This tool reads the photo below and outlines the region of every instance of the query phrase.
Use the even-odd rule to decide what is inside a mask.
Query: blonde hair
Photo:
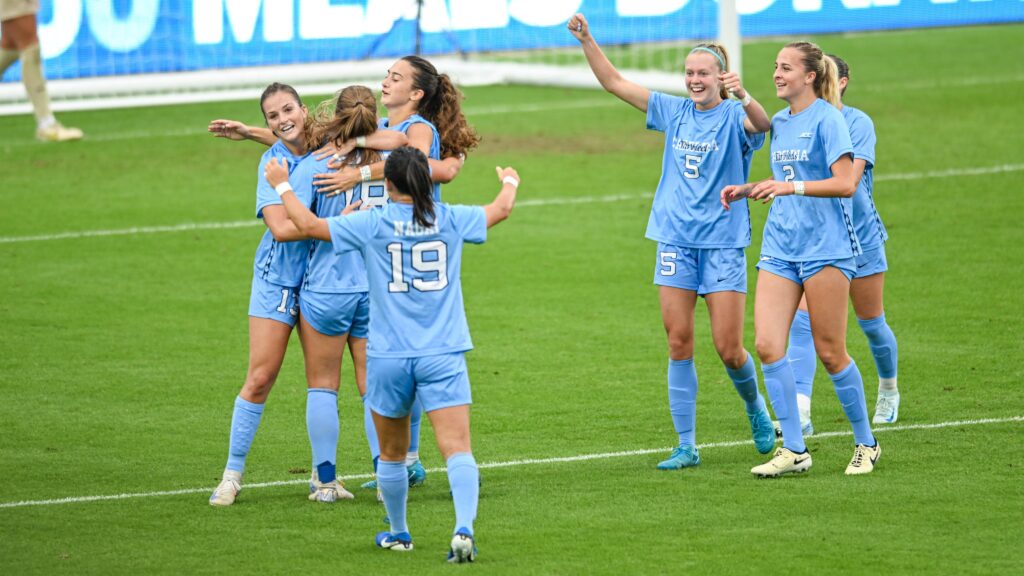
[[[786,45],[786,48],[794,48],[803,54],[802,62],[806,71],[815,73],[813,88],[816,95],[834,106],[839,107],[841,100],[837,65],[831,58],[827,58],[821,49],[816,44],[808,42],[794,42]]]
[[[699,43],[691,50],[690,54],[697,52],[709,52],[714,55],[722,73],[728,72],[731,66],[727,50],[723,45],[717,42],[708,41]],[[720,95],[723,100],[729,99],[729,93],[723,84],[720,88]]]
[[[372,91],[365,86],[353,85],[340,90],[334,98],[322,102],[317,106],[314,116],[313,140],[318,146],[331,142],[338,146],[347,140],[361,136],[368,136],[377,130],[378,124],[376,99]],[[378,151],[364,148],[359,155],[350,154],[343,160],[343,165],[368,165],[381,159]]]

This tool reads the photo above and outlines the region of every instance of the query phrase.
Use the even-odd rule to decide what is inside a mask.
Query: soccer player
[[[743,198],[773,202],[765,226],[759,268],[755,306],[756,349],[761,360],[766,388],[783,433],[783,445],[769,462],[751,469],[760,478],[807,471],[813,462],[801,435],[793,370],[786,354],[787,335],[802,295],[806,295],[817,354],[828,371],[854,432],[855,450],[846,474],[869,474],[881,452],[868,421],[861,374],[845,347],[847,300],[861,249],[852,225],[852,197],[857,186],[849,131],[841,113],[835,108],[840,98],[836,67],[815,44],[804,42],[788,43],[776,57],[774,77],[777,96],[790,105],[772,118],[771,161],[773,179],[722,188],[722,204],[728,211],[730,202]]]
[[[257,185],[256,217],[262,218],[267,228],[256,251],[249,311],[250,356],[246,379],[234,405],[229,445],[229,457],[220,483],[209,499],[210,505],[225,506],[233,504],[240,489],[246,458],[262,416],[264,405],[281,367],[290,335],[298,316],[297,298],[300,284],[305,272],[310,244],[289,219],[279,197],[261,176]],[[259,167],[260,173],[271,158],[285,158],[293,169],[309,154],[309,135],[307,111],[295,89],[287,85],[275,83],[266,88],[261,97],[261,107],[269,129],[278,139],[262,156]],[[310,190],[303,195],[302,202],[309,206],[312,201],[311,187],[301,187]]]
[[[647,115],[647,128],[665,133],[662,174],[652,206],[645,237],[658,242],[654,281],[658,285],[660,304],[669,347],[668,380],[669,408],[679,444],[657,469],[674,470],[698,465],[701,460],[694,443],[698,381],[693,359],[695,305],[699,295],[706,299],[715,347],[745,407],[756,448],[761,453],[768,453],[775,444],[774,430],[763,397],[758,392],[756,372],[752,357],[742,346],[747,282],[745,248],[750,244],[750,220],[746,205],[731,212],[722,211],[718,193],[728,182],[747,179],[754,151],[762,147],[770,121],[762,106],[742,87],[738,74],[730,70],[726,49],[717,43],[703,43],[694,48],[685,60],[685,81],[689,99],[648,90],[623,78],[601,51],[582,13],[571,17],[567,27],[580,42],[592,71],[605,89]],[[729,100],[730,92],[741,100]]]
[[[377,535],[376,542],[381,548],[409,552],[414,546],[406,521],[408,486],[405,458],[409,441],[409,419],[414,400],[421,402],[432,422],[440,451],[445,459],[457,519],[447,559],[451,562],[473,561],[476,553],[473,525],[476,516],[479,491],[479,472],[471,451],[469,419],[470,389],[464,354],[472,348],[462,300],[460,273],[463,242],[480,243],[486,241],[487,229],[507,218],[513,207],[520,178],[512,168],[497,169],[503,187],[493,202],[484,207],[452,206],[435,201],[427,157],[412,146],[395,149],[386,160],[385,181],[391,201],[383,209],[362,211],[328,219],[317,218],[291,190],[286,167],[273,161],[266,166],[267,180],[280,193],[291,218],[298,228],[313,238],[330,241],[337,252],[360,250],[366,265],[370,289],[370,343],[368,349],[368,397],[382,449],[377,476],[391,528]]]
[[[37,15],[39,8],[39,0],[0,0],[0,79],[9,67],[19,60],[22,64],[21,78],[33,107],[37,122],[36,138],[41,141],[65,141],[81,139],[83,134],[79,128],[65,127],[56,120],[51,111],[50,101],[42,68],[42,61],[37,30]]]
[[[897,386],[897,370],[898,350],[896,338],[886,321],[883,304],[884,273],[887,269],[885,246],[888,235],[873,201],[873,172],[876,137],[873,122],[865,112],[839,102],[838,106],[848,125],[853,145],[854,171],[858,186],[853,198],[853,222],[863,253],[857,257],[857,268],[850,285],[850,296],[858,322],[868,341],[879,377],[878,393],[873,421],[876,425],[897,422],[900,398]],[[801,427],[805,435],[814,434],[811,420],[811,399],[817,362],[811,328],[807,311],[806,299],[802,299],[791,328],[787,354],[793,367]],[[849,66],[843,59],[834,55],[828,55],[836,64],[839,78],[840,96],[844,95],[849,82]]]

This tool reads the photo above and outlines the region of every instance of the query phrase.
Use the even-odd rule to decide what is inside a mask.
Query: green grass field
[[[484,246],[466,249],[463,283],[476,350],[468,355],[474,393],[474,451],[484,470],[477,532],[481,554],[474,571],[509,574],[638,573],[1002,573],[1024,564],[1023,450],[1024,362],[1022,179],[1024,65],[1017,50],[1024,25],[820,37],[815,39],[850,62],[853,77],[846,101],[872,115],[878,132],[876,200],[890,232],[886,312],[900,343],[901,419],[897,426],[876,429],[885,451],[874,474],[853,479],[842,474],[853,448],[846,421],[823,370],[818,369],[813,468],[807,476],[755,481],[748,469],[766,459],[753,450],[743,409],[713,350],[703,304],[698,305],[696,364],[701,381],[697,430],[704,464],[677,474],[653,470],[675,440],[665,398],[666,348],[652,275],[656,247],[642,237],[660,168],[661,135],[644,130],[644,116],[604,92],[509,86],[466,89],[466,112],[485,140],[444,194],[448,202],[484,203],[496,193],[493,165],[514,165],[523,177],[519,206]],[[455,570],[442,562],[454,518],[442,463],[425,426],[422,454],[431,475],[410,497],[410,523],[418,549],[410,555],[383,554],[372,545],[385,513],[371,493],[355,489],[370,470],[358,399],[347,363],[342,374],[340,469],[359,498],[329,507],[305,500],[310,456],[305,428],[305,386],[298,341],[295,337],[248,461],[244,489],[235,507],[214,510],[206,501],[224,466],[232,402],[244,379],[247,356],[247,309],[253,253],[263,227],[252,218],[259,145],[215,140],[203,132],[215,116],[262,122],[257,101],[62,114],[66,124],[83,127],[89,139],[70,145],[37,145],[30,116],[0,117],[3,185],[0,219],[0,574],[370,573],[429,574]],[[746,45],[746,85],[772,114],[783,107],[770,85],[777,40]],[[876,374],[863,336],[852,321],[848,346],[865,376],[869,410],[874,404]],[[756,204],[749,260],[752,272],[767,207]],[[754,159],[753,177],[769,173],[765,150]],[[745,341],[753,350],[752,297]]]

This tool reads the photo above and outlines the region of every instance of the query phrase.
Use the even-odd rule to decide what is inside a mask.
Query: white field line
[[[74,497],[56,499],[9,502],[0,503],[0,509],[67,504],[154,497],[186,495],[212,492],[212,487],[175,490]],[[667,452],[672,448],[655,448],[559,457],[515,460],[498,462],[482,463],[477,466],[481,469],[492,469],[534,465],[556,464],[636,456]],[[992,418],[888,426],[873,428],[875,434],[913,430],[925,430],[996,424],[1024,422],[1024,416]],[[246,490],[261,488],[305,484],[309,482],[306,478],[259,483],[243,484]],[[749,440],[727,441],[698,444],[697,449],[725,448],[749,445],[754,442]],[[815,434],[806,438],[818,438],[845,437],[853,435],[851,431],[836,431]],[[370,474],[344,475],[343,480],[361,480],[371,478]],[[427,471],[433,473],[446,473],[446,468],[432,468]]]
[[[174,232],[227,229],[264,226],[262,221],[255,219],[242,221],[211,223],[187,223],[163,226],[135,227],[122,229],[83,231],[73,231],[31,236],[0,237],[0,244],[21,243],[110,236],[135,235]],[[973,176],[1024,171],[1024,164],[1005,164],[996,166],[953,169],[939,171],[889,174],[880,174],[875,177],[875,181],[903,181],[962,176]],[[520,207],[529,207],[602,203],[648,199],[652,197],[652,193],[643,192],[639,193],[625,193],[597,196],[571,197],[523,200],[516,204]]]

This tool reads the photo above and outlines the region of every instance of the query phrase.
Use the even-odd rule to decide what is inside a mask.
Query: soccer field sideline
[[[149,498],[207,493],[214,489],[208,487],[163,491],[70,497],[55,499],[8,502],[0,503],[0,509],[82,503],[140,498]],[[532,465],[555,464],[644,455],[669,451],[671,448],[662,447],[602,453],[532,459],[522,459],[478,464],[479,469],[493,469]],[[874,433],[940,429],[962,426],[974,426],[1024,422],[1024,415],[1014,416],[915,424],[884,426],[872,429]],[[244,489],[252,489],[304,484],[309,481],[304,478],[287,480],[245,484]],[[698,449],[728,448],[753,444],[752,440],[732,440],[697,444]],[[852,436],[852,431],[832,431],[806,436],[817,439]],[[339,476],[344,480],[362,480],[372,478],[371,473]],[[427,473],[446,473],[445,467],[427,469]]]
[[[97,237],[207,230],[230,229],[263,226],[262,220],[252,219],[239,221],[206,223],[186,223],[163,226],[134,227],[121,229],[82,231],[68,231],[42,235],[30,236],[0,237],[0,244],[22,243]],[[887,174],[879,174],[873,179],[877,182],[890,181],[907,181],[937,178],[964,176],[979,176],[1012,172],[1024,171],[1024,164],[1003,164],[994,166],[951,169],[936,171]],[[516,203],[516,207],[531,207],[601,203],[646,199],[654,196],[651,192],[634,192],[607,195],[524,200]]]

